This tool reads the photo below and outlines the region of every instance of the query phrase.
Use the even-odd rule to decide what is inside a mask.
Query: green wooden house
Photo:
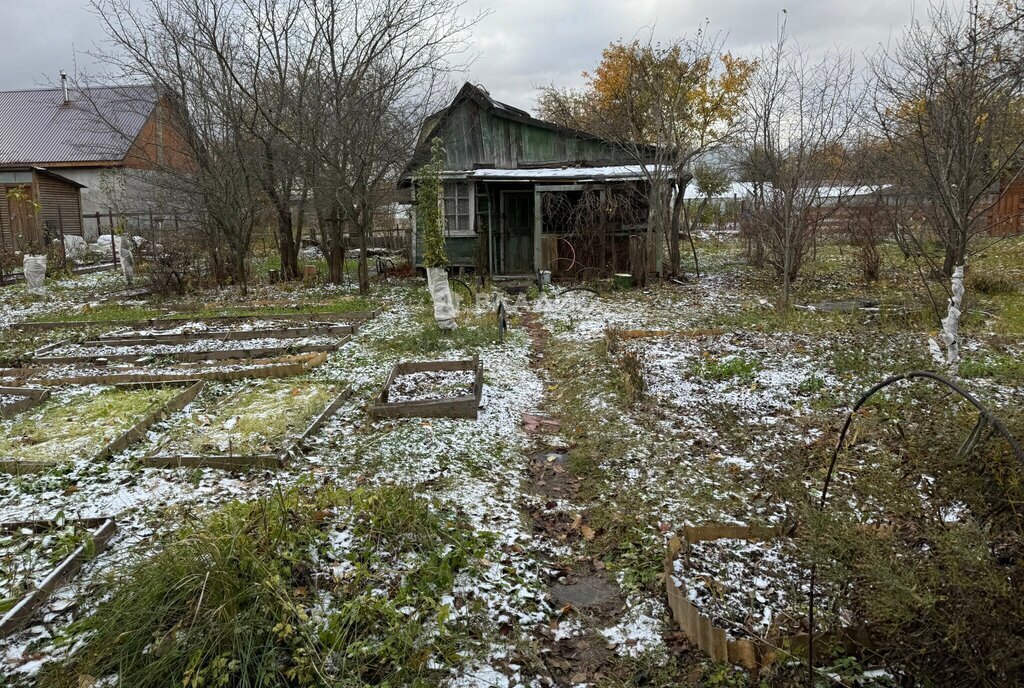
[[[492,99],[484,89],[467,82],[449,106],[427,118],[420,133],[418,148],[402,179],[414,189],[417,170],[429,160],[431,140],[441,137],[446,155],[444,170],[444,219],[448,255],[453,266],[486,271],[494,275],[527,276],[546,269],[556,273],[589,268],[611,271],[626,268],[629,238],[647,231],[645,176],[637,160],[615,144],[588,133],[537,119],[524,111]],[[414,219],[412,255],[416,266],[422,265],[422,236]]]

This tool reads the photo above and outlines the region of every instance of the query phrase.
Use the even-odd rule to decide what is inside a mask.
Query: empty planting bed
[[[688,527],[680,538],[673,539],[666,564],[666,582],[670,605],[676,619],[692,641],[718,661],[740,664],[749,669],[759,669],[775,660],[777,647],[798,647],[806,643],[809,564],[792,538],[781,536],[778,529],[754,528],[743,526]],[[837,593],[819,579],[816,589],[817,628],[838,629],[844,625]]]
[[[304,380],[291,383],[270,380],[246,383],[230,388],[212,389],[185,415],[172,425],[158,447],[146,460],[147,464],[158,467],[199,466],[232,469],[251,468],[273,468],[282,465],[286,457],[333,414],[351,394],[350,389],[324,383],[312,383]]]
[[[255,323],[271,324],[276,323],[322,323],[355,322],[373,319],[380,313],[380,309],[369,311],[289,311],[275,312],[271,311],[203,316],[185,313],[168,313],[164,316],[130,319],[73,319],[53,321],[27,321],[10,324],[11,329],[23,331],[46,331],[58,329],[85,329],[105,326],[138,329],[151,329],[155,330],[179,328],[194,323],[203,323],[211,326],[224,325],[253,327]]]
[[[111,344],[100,341],[95,341],[82,344],[65,344],[34,357],[33,362],[39,364],[56,364],[87,363],[96,361],[146,363],[159,359],[186,362],[254,359],[293,354],[335,351],[345,340],[335,336],[319,335],[300,338],[284,338],[266,337],[242,342],[207,339],[192,340],[181,343],[170,343],[148,340],[139,340],[129,344]]]
[[[395,365],[376,400],[369,410],[371,415],[381,418],[414,417],[443,417],[476,419],[482,394],[483,370],[479,358],[475,356],[472,360],[403,362]]]
[[[328,352],[311,352],[307,353],[255,359],[194,362],[161,361],[149,360],[127,363],[101,363],[94,361],[0,370],[0,380],[10,383],[29,382],[43,386],[172,381],[187,379],[218,381],[238,380],[244,378],[284,378],[299,375],[319,366],[327,360]]]

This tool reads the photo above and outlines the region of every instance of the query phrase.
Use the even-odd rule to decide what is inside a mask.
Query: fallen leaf
[[[580,529],[582,535],[585,540],[590,541],[594,540],[595,534],[595,530],[588,526],[582,525]]]

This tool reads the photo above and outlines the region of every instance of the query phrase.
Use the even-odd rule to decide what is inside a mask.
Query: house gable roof
[[[63,92],[60,88],[0,92],[0,165],[49,165],[95,163],[118,163],[123,161],[155,107],[158,97],[156,89],[150,85],[108,86],[69,89],[69,102],[65,103]]]
[[[601,148],[612,155],[589,155],[572,158],[568,155],[563,158],[548,159],[535,161],[517,160],[513,168],[559,165],[613,164],[625,162],[617,144],[592,133],[564,126],[531,116],[528,112],[494,99],[482,87],[466,82],[448,106],[426,118],[422,126],[413,157],[403,174],[407,183],[414,171],[430,158],[430,141],[444,132],[453,119],[458,119],[460,109],[471,103],[492,118],[509,121],[526,128],[552,133],[554,137],[569,141],[584,142],[583,148],[594,149]],[[464,135],[479,136],[479,121],[475,121],[469,130],[463,129]],[[496,161],[491,158],[477,163],[487,167],[493,166]],[[445,142],[448,147],[453,142]],[[467,170],[474,165],[466,165]]]

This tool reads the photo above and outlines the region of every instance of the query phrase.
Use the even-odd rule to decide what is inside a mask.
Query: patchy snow
[[[638,603],[631,601],[627,603],[627,609],[618,624],[599,631],[619,656],[636,657],[656,651],[664,651],[663,633],[665,628],[664,615],[665,605],[659,600],[645,600]]]

